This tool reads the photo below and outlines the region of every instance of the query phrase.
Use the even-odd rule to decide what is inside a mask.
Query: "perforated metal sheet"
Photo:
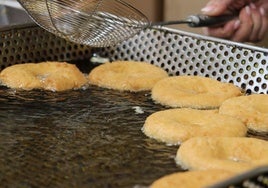
[[[19,25],[3,28],[0,29],[0,66],[1,70],[6,67],[15,64],[30,62],[50,61],[51,60],[65,61],[80,60],[89,59],[91,55],[91,51],[89,47],[83,46],[68,42],[65,40],[58,38],[33,24],[28,24],[24,25]]]
[[[249,93],[268,93],[268,88],[267,84],[268,78],[268,67],[267,63],[268,57],[268,50],[248,45],[221,40],[203,36],[165,28],[161,29],[148,29],[144,31],[120,45],[115,47],[97,49],[93,49],[93,52],[105,57],[109,57],[111,60],[122,59],[146,61],[159,66],[165,69],[172,75],[180,75],[184,74],[193,75],[201,75],[215,78],[224,82],[231,82],[247,91]],[[70,43],[53,35],[34,25],[24,25],[26,26],[9,28],[1,31],[0,51],[1,69],[12,64],[28,62],[35,62],[49,60],[62,60],[69,61],[85,59],[89,59],[92,54],[92,51],[90,47]]]
[[[150,62],[150,63],[155,64],[165,69],[172,75],[200,75],[214,78],[223,82],[230,82],[240,87],[249,93],[268,93],[268,62],[268,50],[238,43],[231,42],[203,36],[165,28],[164,30],[159,29],[147,30],[127,41],[118,47],[114,47],[102,50],[102,55],[115,59],[131,59]]]

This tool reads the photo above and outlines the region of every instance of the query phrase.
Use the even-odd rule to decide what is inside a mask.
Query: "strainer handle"
[[[188,25],[191,27],[206,27],[210,26],[219,25],[231,20],[237,17],[237,15],[233,15],[215,16],[210,16],[199,14],[201,15],[193,15],[189,16],[186,20],[188,21]]]

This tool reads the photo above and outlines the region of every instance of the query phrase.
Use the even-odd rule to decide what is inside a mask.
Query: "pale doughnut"
[[[183,168],[195,170],[214,169],[224,169],[233,171],[237,172],[241,172],[260,166],[264,165],[268,165],[268,142],[264,140],[254,138],[244,137],[196,137],[188,140],[183,143],[179,148],[177,152],[176,159],[177,164],[180,164]]]
[[[145,62],[125,61],[116,61],[111,63],[106,63],[98,66],[91,71],[89,75],[89,81],[91,84],[106,88],[118,90],[136,92],[146,90],[151,90],[155,83],[164,78],[169,76],[167,72],[161,68]]]
[[[81,73],[80,71],[75,65],[64,62],[41,62],[39,63],[33,63],[19,64],[8,67],[1,71],[0,76],[1,83],[6,86],[11,88],[27,90],[37,89],[41,89],[55,91],[60,91],[79,88],[87,83],[86,76]]]
[[[239,136],[237,137],[245,136],[247,132],[247,128],[242,121],[232,117],[226,115],[218,114],[218,111],[214,110],[200,110],[181,108],[183,109],[172,109],[156,112],[150,115],[146,120],[142,130],[147,136],[166,143],[174,145],[175,144],[179,144],[190,138],[198,136]]]
[[[237,174],[231,171],[214,169],[210,169],[208,170],[195,171],[179,172],[164,176],[155,181],[151,184],[150,188],[199,188],[204,187],[211,186],[218,182],[225,181],[230,178]]]
[[[244,122],[249,129],[258,132],[268,132],[268,95],[262,94],[254,94],[254,95],[235,97],[224,101],[219,110],[219,113],[224,114],[226,114],[240,119]]]
[[[169,77],[161,80],[153,87],[152,92],[152,99],[157,103],[159,103],[165,106],[174,107],[187,107],[201,109],[207,109],[218,108],[224,100],[232,97],[239,96],[242,94],[241,90],[233,84],[229,83],[223,83],[218,81],[211,78],[204,77],[200,76],[172,76],[174,77]]]

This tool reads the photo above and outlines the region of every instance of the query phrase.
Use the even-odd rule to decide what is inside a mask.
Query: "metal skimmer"
[[[27,11],[32,18],[42,27],[54,34],[73,42],[98,47],[103,47],[112,46],[125,40],[133,36],[145,28],[157,25],[158,26],[177,24],[189,24],[189,26],[194,27],[206,26],[221,23],[233,18],[233,16],[210,17],[202,15],[194,15],[190,16],[184,20],[173,21],[157,23],[151,23],[143,13],[125,2],[121,0],[40,0],[18,0]]]

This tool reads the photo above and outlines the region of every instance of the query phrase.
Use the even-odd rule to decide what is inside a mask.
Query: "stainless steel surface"
[[[1,27],[9,25],[20,24],[18,23],[22,24],[34,22],[32,20],[24,10],[9,6],[2,4],[0,4],[0,25]]]
[[[149,92],[136,93],[120,92],[91,86],[86,89],[58,93],[39,91],[17,91],[0,86],[0,185],[4,187],[123,187],[146,186],[159,177],[166,174],[183,170],[173,161],[178,146],[167,146],[145,136],[141,131],[144,121],[149,114],[165,108],[152,102]],[[0,28],[1,39],[0,44],[0,69],[17,63],[34,62],[49,60],[68,61],[76,64],[84,73],[88,73],[95,65],[89,61],[94,54],[112,60],[132,60],[145,61],[163,68],[172,75],[201,75],[218,79],[223,82],[231,82],[250,93],[263,93],[268,94],[268,69],[267,65],[268,51],[261,48],[169,29],[147,29],[118,46],[106,48],[93,48],[68,42],[50,33],[35,25],[30,24],[5,28]],[[267,135],[248,134],[252,136],[267,139]],[[135,113],[137,107],[142,109],[143,113]]]
[[[163,68],[172,75],[201,75],[215,78],[224,82],[231,82],[240,87],[249,93],[263,93],[268,94],[268,70],[267,66],[268,56],[268,50],[244,44],[232,42],[204,36],[166,28],[162,29],[147,29],[130,39],[115,47],[101,48],[92,48],[87,46],[75,44],[55,36],[34,25],[26,25],[0,29],[2,35],[2,39],[0,43],[0,49],[1,69],[12,64],[27,62],[34,62],[48,60],[66,60],[68,61],[80,59],[89,59],[94,52],[102,57],[107,57],[112,60],[117,59],[127,59],[143,61],[147,61]]]
[[[220,81],[232,83],[243,89],[248,93],[263,93],[268,94],[268,49],[260,48],[249,45],[223,40],[185,32],[166,28],[160,29],[156,28],[154,29],[148,29],[144,31],[120,45],[115,47],[100,49],[100,55],[114,59],[132,59],[142,61],[146,61],[161,67],[170,73],[170,75],[200,75],[214,78]]]

